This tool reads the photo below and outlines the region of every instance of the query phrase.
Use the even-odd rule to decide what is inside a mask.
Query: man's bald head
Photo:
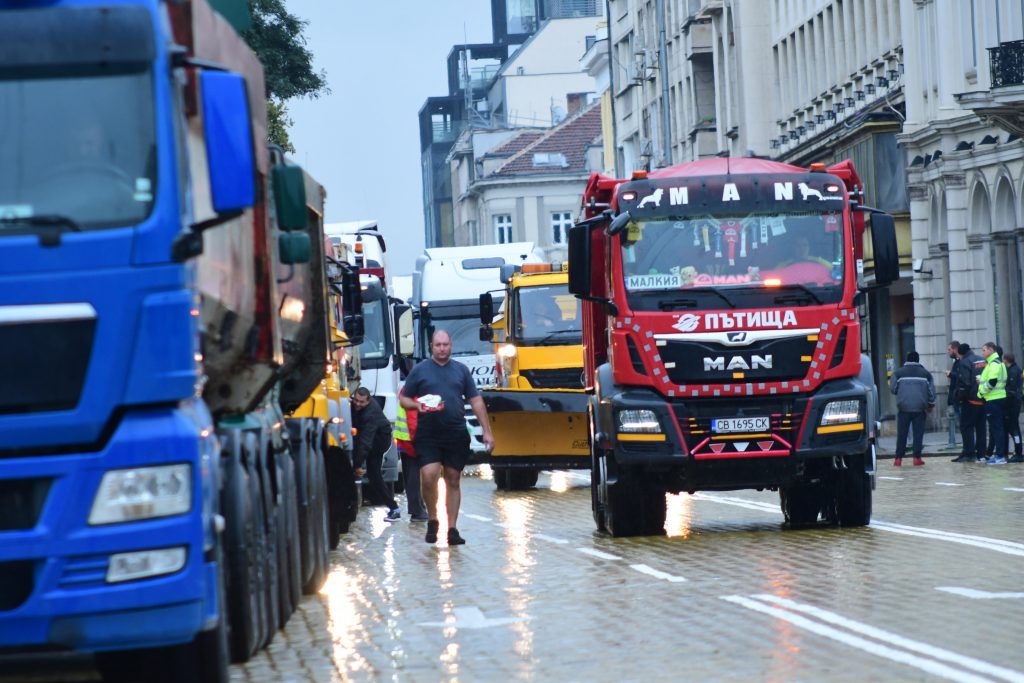
[[[432,359],[440,365],[445,365],[450,359],[452,349],[451,338],[447,331],[440,329],[436,329],[432,334],[430,347]]]

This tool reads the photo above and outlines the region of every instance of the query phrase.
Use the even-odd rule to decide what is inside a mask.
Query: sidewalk
[[[959,437],[956,446],[952,447],[948,446],[948,430],[925,432],[923,440],[923,457],[944,456],[954,457],[960,453],[961,447]],[[895,455],[896,435],[880,436],[877,442],[876,455],[880,458],[891,458]],[[912,440],[908,437],[907,449],[905,457],[910,457]]]

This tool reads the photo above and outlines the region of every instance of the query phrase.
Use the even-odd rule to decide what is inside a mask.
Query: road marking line
[[[844,617],[840,615],[814,606],[796,602],[789,599],[769,594],[759,594],[751,597],[762,601],[774,603],[787,609],[807,614],[817,619],[883,642],[890,645],[902,648],[984,674],[1016,683],[1024,683],[1024,673],[1010,669],[908,638],[895,633]]]
[[[816,634],[839,642],[872,654],[914,667],[934,675],[966,683],[979,683],[987,679],[954,669],[946,665],[852,635],[809,619],[778,607],[769,606],[739,595],[720,596],[721,599],[764,614],[770,615]]]
[[[1016,556],[1024,556],[1024,544],[1015,542],[926,528],[915,527],[875,520],[870,523],[870,528],[906,535],[968,545]],[[781,514],[781,510],[776,506],[765,503],[734,497],[695,493],[692,498],[700,500],[735,506],[753,510]]]
[[[570,541],[564,539],[556,538],[544,534],[536,533],[532,536],[537,539],[547,541],[552,543],[561,544],[566,544]]]
[[[666,580],[670,582],[685,582],[688,580],[683,577],[673,575],[655,569],[644,564],[633,564],[629,566],[638,572],[652,576],[656,578]]]
[[[879,479],[889,480],[900,481],[904,480],[904,477],[887,476],[879,475],[878,476]]]
[[[491,522],[492,519],[484,516],[468,513],[463,513],[463,516],[479,521],[484,522]]]
[[[576,549],[582,553],[606,560],[620,560],[623,558],[607,553],[589,548],[580,547]]]
[[[1024,488],[1006,487],[1005,486],[1004,490],[1014,492],[1024,492]]]
[[[941,482],[935,482],[935,485],[939,486],[960,487],[964,486],[965,485],[961,483]]]
[[[944,586],[935,588],[938,590],[973,599],[1024,599],[1024,592],[991,592],[969,588]]]
[[[972,546],[1016,556],[1024,556],[1024,544],[1010,541],[924,528],[914,527],[884,522],[877,522],[873,521],[870,526],[881,530],[890,531],[895,533],[939,540]]]
[[[488,618],[478,607],[457,607],[452,609],[452,615],[446,621],[438,622],[423,622],[418,625],[422,626],[463,629],[480,629],[496,627],[524,621],[530,617],[494,618]]]

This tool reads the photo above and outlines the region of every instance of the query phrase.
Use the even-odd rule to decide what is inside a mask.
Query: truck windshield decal
[[[152,76],[147,72],[100,75],[82,74],[11,80],[0,78],[0,119],[5,127],[19,132],[0,147],[0,214],[9,219],[0,228],[0,232],[21,230],[37,216],[62,216],[84,230],[136,225],[149,215],[156,189],[156,155]]]
[[[680,299],[680,308],[721,308],[723,302],[719,296],[701,297],[701,290],[726,288],[759,292],[764,295],[762,305],[775,303],[772,298],[791,295],[808,299],[803,305],[838,301],[841,296],[844,272],[844,249],[841,213],[835,212],[804,212],[785,213],[705,214],[696,216],[639,218],[632,221],[623,233],[622,256],[624,283],[628,292],[672,291],[693,294],[689,301]]]

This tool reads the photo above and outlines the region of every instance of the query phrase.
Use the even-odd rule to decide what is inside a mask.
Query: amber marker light
[[[763,281],[764,287],[778,287],[782,285],[781,279],[777,278],[768,278]]]
[[[646,179],[648,176],[648,172],[643,170],[636,170],[632,172],[631,180],[637,180]]]

